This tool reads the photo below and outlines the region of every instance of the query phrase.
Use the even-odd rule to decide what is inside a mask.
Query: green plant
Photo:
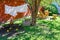
[[[58,11],[56,6],[52,4],[48,5],[45,7],[45,10],[49,10],[50,14],[49,12],[50,17],[52,14],[58,14]]]

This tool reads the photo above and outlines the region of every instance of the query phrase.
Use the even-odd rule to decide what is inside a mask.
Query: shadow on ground
[[[15,24],[12,25],[8,24],[6,25],[3,26],[5,27],[0,28],[0,40],[8,40],[9,37],[19,35],[17,34],[21,34],[19,33],[24,31],[24,29],[21,25]]]

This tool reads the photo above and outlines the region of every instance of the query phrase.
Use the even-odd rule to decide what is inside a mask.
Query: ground
[[[37,25],[33,26],[22,26],[24,29],[24,31],[21,31],[17,32],[18,34],[13,36],[13,35],[9,37],[7,36],[6,36],[2,37],[4,36],[0,37],[0,40],[60,40],[60,17],[56,17],[58,18],[54,20],[47,20],[41,19],[37,19]],[[15,24],[18,23],[16,24],[21,24],[22,22],[21,18],[20,20],[14,22]],[[15,34],[15,33],[14,32],[14,34]]]

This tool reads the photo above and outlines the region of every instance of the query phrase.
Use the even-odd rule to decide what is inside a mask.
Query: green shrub
[[[52,4],[48,5],[45,7],[45,10],[49,10],[49,15],[51,16],[53,14],[58,14],[58,11],[56,6]]]

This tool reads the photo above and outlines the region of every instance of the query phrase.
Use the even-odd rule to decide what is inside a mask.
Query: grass
[[[37,20],[37,25],[35,26],[26,26],[24,27],[25,31],[26,32],[20,33],[20,34],[13,37],[13,36],[9,39],[6,40],[60,40],[60,17],[56,17],[58,18],[55,20],[50,21],[52,20],[39,20],[41,19]],[[17,24],[21,24],[22,23],[22,19],[21,21],[19,20],[20,23]],[[17,22],[16,20],[15,22]],[[3,39],[2,38],[2,40],[3,40]]]
[[[59,22],[60,18],[58,16],[56,20],[49,21],[51,20],[37,20],[37,25],[35,26],[26,26],[24,27],[25,31],[24,33],[17,35],[14,37],[8,40],[60,40],[60,20]]]

